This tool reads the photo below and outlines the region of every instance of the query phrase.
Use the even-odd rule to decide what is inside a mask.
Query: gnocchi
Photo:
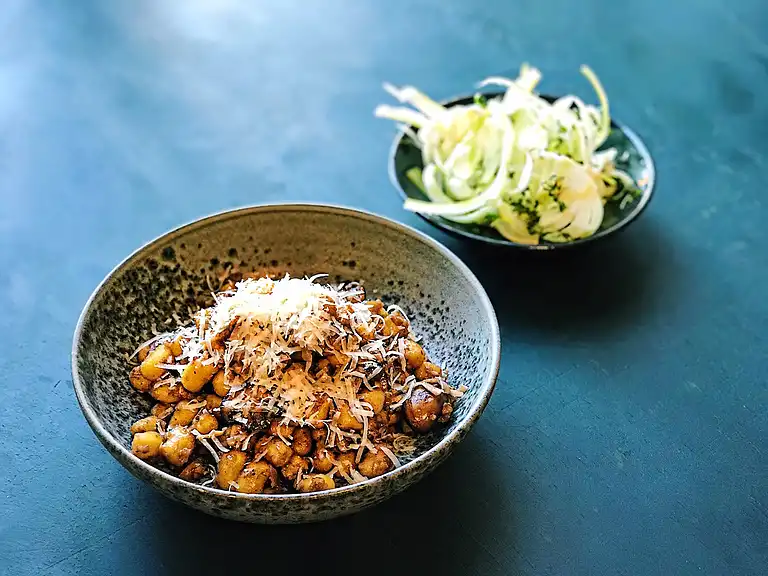
[[[400,464],[396,454],[406,455],[410,444],[399,439],[427,432],[451,418],[455,402],[463,392],[448,385],[442,368],[430,360],[423,346],[411,335],[409,318],[396,305],[387,309],[381,300],[365,300],[364,290],[356,283],[332,287],[308,279],[270,279],[242,275],[225,284],[227,290],[217,295],[216,304],[195,314],[192,322],[156,339],[136,352],[139,363],[130,370],[128,380],[134,389],[156,400],[150,414],[131,424],[131,451],[139,458],[168,468],[184,480],[248,494],[322,491],[380,476]]]

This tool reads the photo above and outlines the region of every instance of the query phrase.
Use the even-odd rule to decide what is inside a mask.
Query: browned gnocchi
[[[380,300],[366,300],[362,287],[356,284],[326,285],[310,279],[248,277],[226,282],[213,307],[200,310],[189,323],[140,346],[136,353],[139,363],[129,373],[130,386],[156,400],[150,414],[131,424],[133,454],[143,460],[166,466],[184,480],[248,494],[321,491],[378,477],[397,467],[413,448],[413,437],[449,420],[463,389],[448,386],[443,368],[431,361],[422,345],[413,336],[408,318],[396,305],[387,309]]]

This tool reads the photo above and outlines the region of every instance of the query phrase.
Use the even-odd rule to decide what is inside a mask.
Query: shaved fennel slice
[[[551,219],[544,222],[540,219],[539,224],[542,232],[555,232],[559,231],[573,238],[581,238],[593,234],[600,226],[604,213],[602,201],[597,184],[588,168],[568,158],[550,155],[549,159],[553,161],[552,167],[553,175],[562,179],[561,190],[557,199],[564,204],[566,208],[562,212],[568,216],[562,219]],[[570,219],[566,226],[562,226],[566,219]]]
[[[466,224],[485,224],[494,219],[497,213],[496,209],[490,206],[485,206],[481,208],[463,215],[447,216],[442,217],[446,219],[457,223]]]
[[[524,191],[529,185],[533,175],[534,165],[532,157],[529,153],[525,153],[525,162],[519,178],[513,193],[518,193]]]
[[[616,160],[617,154],[616,149],[611,148],[603,151],[595,152],[592,156],[592,167],[596,170],[601,172],[614,164]]]
[[[378,105],[374,112],[375,117],[390,119],[416,128],[420,128],[429,122],[428,118],[424,115],[412,109],[404,107],[395,107],[387,105]]]
[[[538,225],[542,232],[546,234],[555,232],[559,232],[573,221],[574,217],[573,212],[567,209],[562,211],[553,209],[543,211],[540,213]]]
[[[597,95],[600,105],[600,120],[599,129],[596,140],[592,145],[596,148],[603,144],[610,133],[611,127],[609,104],[607,96],[599,80],[593,71],[588,66],[584,65],[579,69],[591,84]]]
[[[515,80],[503,77],[488,77],[476,84],[477,88],[483,88],[490,85],[496,85],[504,87],[509,88],[516,84]]]
[[[423,172],[419,169],[415,167],[410,169],[406,172],[406,177],[421,191],[432,201],[438,203],[449,203],[454,201],[446,195],[445,195],[437,179],[437,171],[434,163],[426,166]],[[487,206],[463,215],[449,216],[444,216],[444,218],[457,223],[467,224],[488,222],[495,213],[493,208]]]
[[[521,67],[519,75],[516,81],[517,85],[528,92],[533,93],[542,76],[540,71],[536,68],[524,63]]]
[[[590,236],[596,232],[602,221],[604,214],[604,207],[599,195],[595,194],[574,201],[568,208],[574,215],[572,222],[560,231],[574,238],[582,238]]]
[[[490,85],[498,85],[507,88],[514,86],[528,93],[533,93],[541,78],[541,72],[537,69],[524,64],[521,67],[520,73],[517,79],[513,80],[503,77],[492,76],[485,79],[477,84],[478,89]]]
[[[528,223],[524,221],[521,215],[516,212],[507,204],[502,203],[499,206],[499,214],[500,218],[491,224],[501,235],[510,240],[522,244],[534,245],[539,243],[539,235],[529,232],[528,227]]]
[[[434,120],[446,113],[447,109],[431,99],[415,88],[410,86],[406,86],[402,88],[398,88],[385,82],[384,89],[402,103],[406,103],[411,105],[427,117]]]
[[[404,207],[409,210],[426,214],[445,216],[453,216],[465,214],[479,209],[491,200],[495,200],[500,196],[509,180],[509,163],[515,138],[515,132],[509,117],[499,114],[499,120],[505,127],[501,155],[502,161],[494,180],[487,189],[474,198],[450,204],[437,204],[411,199],[406,200]]]
[[[432,202],[449,204],[454,203],[452,199],[444,193],[437,178],[437,167],[433,164],[428,164],[420,174],[421,182],[419,188]],[[415,184],[419,185],[414,177],[412,180]],[[412,170],[418,170],[417,168]]]

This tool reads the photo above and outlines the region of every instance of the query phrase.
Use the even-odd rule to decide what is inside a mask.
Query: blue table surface
[[[300,569],[423,574],[766,574],[768,563],[767,339],[768,11],[764,0],[514,1],[431,0],[263,2],[240,0],[4,1],[0,10],[0,326],[0,574],[207,574],[221,566],[249,573],[265,556]],[[77,316],[96,283],[130,251],[168,229],[212,212],[255,203],[288,200],[325,201],[369,209],[426,230],[458,253],[482,280],[498,311],[503,340],[503,363],[496,393],[478,426],[446,464],[419,485],[366,513],[318,525],[275,527],[241,525],[210,518],[173,503],[132,477],[101,447],[80,414],[71,386],[69,351]],[[388,181],[385,162],[395,127],[372,116],[374,105],[387,100],[381,82],[414,83],[439,98],[466,91],[487,74],[513,74],[525,59],[543,68],[546,92],[591,95],[577,68],[587,62],[598,72],[612,98],[613,114],[643,135],[655,157],[659,174],[657,194],[644,216],[624,233],[602,246],[553,258],[492,251],[444,236],[404,210]],[[222,554],[237,549],[243,563],[225,564]]]

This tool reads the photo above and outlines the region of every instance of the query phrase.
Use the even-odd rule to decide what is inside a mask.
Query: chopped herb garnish
[[[487,106],[487,99],[484,95],[477,93],[474,96],[474,103],[484,108]]]

